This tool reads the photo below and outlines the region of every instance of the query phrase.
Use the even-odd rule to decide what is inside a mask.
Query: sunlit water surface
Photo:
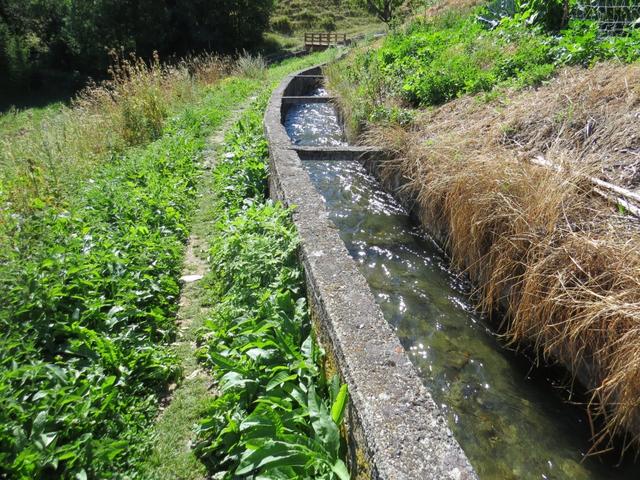
[[[307,104],[291,105],[285,120],[285,126],[294,144],[301,146],[342,146],[347,145],[344,137],[343,130],[337,117],[333,106],[329,103],[311,103]],[[322,96],[327,95],[327,91],[322,88],[318,88],[310,92],[310,96]]]
[[[435,243],[415,226],[401,205],[357,162],[333,161],[304,161],[305,166],[314,184],[325,199],[328,211],[352,257],[356,260],[387,320],[394,328],[427,387],[448,417],[451,429],[482,479],[640,479],[640,469],[634,466],[614,467],[612,459],[602,462],[591,457],[585,458],[590,432],[582,409],[563,402],[565,395],[544,370],[532,370],[529,362],[504,348],[486,320],[475,313],[470,301],[466,282],[450,272],[445,256]],[[342,130],[333,110],[329,105],[310,104],[297,106],[289,111],[285,125],[294,143],[309,145],[333,145],[342,140]]]

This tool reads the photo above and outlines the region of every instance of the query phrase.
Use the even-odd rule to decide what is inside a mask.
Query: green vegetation
[[[452,12],[427,21],[417,20],[387,38],[381,48],[356,55],[346,70],[333,76],[334,88],[351,97],[345,108],[358,111],[353,120],[357,123],[383,118],[398,117],[396,108],[390,108],[390,99],[414,106],[440,105],[462,95],[493,91],[497,87],[523,87],[537,85],[551,77],[559,66],[577,64],[586,66],[605,59],[635,60],[640,54],[640,30],[634,29],[624,36],[606,37],[599,35],[597,23],[590,21],[573,21],[557,35],[549,32],[541,25],[531,25],[527,16],[504,17],[493,30],[477,19],[486,17],[485,10],[479,9],[472,15],[463,15]],[[357,85],[357,93],[349,85]]]
[[[0,274],[5,301],[0,316],[3,355],[0,376],[0,457],[3,473],[15,477],[74,476],[108,477],[126,469],[139,458],[142,432],[157,410],[157,396],[179,372],[174,357],[166,347],[175,335],[174,316],[179,289],[177,281],[198,172],[195,160],[204,145],[204,135],[225,118],[225,111],[253,88],[251,81],[241,79],[225,82],[209,91],[199,107],[189,109],[166,125],[161,138],[143,149],[130,150],[92,172],[92,179],[76,186],[77,191],[64,206],[50,206],[34,197],[28,215],[10,213],[5,202],[2,215],[3,243]]]
[[[20,128],[5,122],[2,143],[14,153],[3,157],[0,221],[0,282],[5,298],[0,314],[2,356],[0,360],[0,475],[15,478],[111,478],[137,475],[152,445],[148,428],[158,413],[159,397],[165,394],[168,384],[180,380],[182,359],[169,347],[176,337],[175,315],[180,291],[178,279],[201,171],[198,161],[205,146],[205,137],[227,119],[235,107],[262,86],[292,70],[330,56],[330,52],[320,56],[289,62],[254,77],[221,78],[230,67],[215,57],[193,59],[181,67],[148,66],[134,61],[117,66],[112,82],[86,90],[71,106],[24,118]],[[186,67],[196,65],[188,77]]]
[[[402,0],[358,0],[356,3],[364,7],[382,21],[388,23],[393,20],[397,10],[406,1]]]
[[[181,55],[196,51],[235,52],[255,45],[261,41],[263,32],[267,27],[273,4],[272,0],[213,1],[197,0],[161,1],[141,0],[99,0],[90,2],[75,0],[1,0],[0,5],[0,69],[3,73],[0,84],[3,89],[12,86],[21,91],[30,85],[37,88],[51,77],[51,70],[62,71],[71,75],[75,72],[103,76],[109,62],[107,52],[111,49],[123,49],[126,53],[133,52],[146,59],[151,58],[154,51],[158,51],[162,56]]]
[[[313,340],[305,297],[304,278],[296,257],[297,235],[289,218],[290,212],[279,205],[265,200],[267,147],[262,131],[262,114],[268,96],[264,96],[227,137],[224,154],[216,167],[213,180],[215,196],[212,215],[215,221],[210,250],[211,272],[208,289],[213,307],[210,319],[206,321],[201,333],[201,357],[212,370],[219,383],[220,395],[211,402],[200,430],[197,451],[219,478],[234,478],[249,474],[273,478],[318,478],[347,480],[349,475],[340,457],[342,450],[339,430],[347,399],[346,385],[341,387],[337,376],[327,385],[321,366],[322,353]]]

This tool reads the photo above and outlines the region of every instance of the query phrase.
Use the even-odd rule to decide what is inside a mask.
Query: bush
[[[559,65],[589,65],[601,59],[614,58],[630,61],[637,59],[640,51],[640,33],[633,29],[625,37],[603,38],[599,33],[597,23],[592,21],[573,21],[558,35],[548,35],[541,26],[530,25],[519,18],[503,18],[497,28],[488,30],[473,17],[465,18],[448,16],[431,23],[415,22],[404,32],[390,36],[366,69],[372,73],[371,63],[379,63],[389,86],[406,101],[414,105],[437,105],[451,100],[461,95],[489,91],[498,85],[510,83],[521,87],[535,85],[549,78]]]
[[[291,35],[294,30],[293,24],[289,17],[285,16],[279,16],[273,18],[271,22],[271,28],[276,32],[286,35]]]
[[[326,30],[324,31],[332,32],[336,30],[336,24],[335,19],[331,16],[323,16],[320,21],[319,26],[321,30]]]
[[[396,88],[411,104],[434,105],[441,104],[464,94],[491,90],[498,83],[513,79],[524,79],[528,82],[541,80],[543,70],[536,68],[540,65],[547,65],[553,62],[551,46],[548,38],[535,29],[505,27],[497,31],[487,31],[473,18],[466,19],[448,20],[448,26],[443,27],[431,24],[415,25],[407,35],[399,34],[391,37],[380,51],[378,58],[387,77],[400,79]],[[536,75],[527,74],[531,69],[536,69]]]

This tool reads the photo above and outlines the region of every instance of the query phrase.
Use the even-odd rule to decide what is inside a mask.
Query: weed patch
[[[180,288],[177,283],[198,174],[197,158],[204,145],[204,134],[224,120],[228,106],[255,88],[250,80],[228,81],[210,91],[198,108],[188,110],[165,126],[162,137],[144,149],[134,149],[96,170],[64,208],[51,206],[33,199],[31,214],[17,214],[5,208],[2,212],[2,251],[0,259],[0,283],[6,300],[0,313],[2,357],[0,375],[0,472],[13,477],[72,477],[76,475],[107,478],[131,467],[144,447],[143,432],[157,410],[157,396],[180,372],[167,346],[175,335],[174,315]]]
[[[247,475],[268,476],[272,478],[303,478],[348,479],[349,475],[341,457],[343,450],[339,430],[347,399],[346,386],[341,387],[337,376],[327,383],[320,366],[322,353],[313,340],[310,330],[303,275],[296,256],[298,240],[287,209],[265,200],[267,145],[262,133],[262,113],[266,102],[264,98],[240,122],[227,138],[225,154],[214,171],[217,197],[214,213],[216,224],[210,253],[212,273],[208,279],[213,313],[201,332],[201,358],[211,368],[218,383],[220,395],[212,402],[201,425],[197,450],[218,478],[234,478]]]
[[[520,18],[504,18],[491,30],[478,20],[484,10],[476,10],[472,16],[451,11],[426,21],[418,19],[388,37],[378,50],[361,51],[339,66],[329,70],[332,89],[348,100],[341,103],[352,115],[353,129],[358,130],[367,122],[379,120],[380,108],[390,108],[399,104],[408,107],[421,107],[441,105],[464,95],[510,88],[520,89],[539,85],[553,76],[559,67],[567,65],[590,66],[599,61],[613,59],[629,62],[636,60],[640,52],[640,34],[638,29],[631,30],[626,36],[602,37],[594,21],[572,21],[562,32],[550,33],[539,25],[529,25]]]

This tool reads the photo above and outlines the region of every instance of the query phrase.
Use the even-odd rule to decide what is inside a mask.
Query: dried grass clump
[[[523,94],[507,107],[505,127],[505,141],[529,157],[543,152],[550,158],[567,159],[591,170],[593,174],[620,185],[635,189],[640,187],[640,130],[637,125],[640,120],[640,64],[623,65],[610,63],[601,65],[588,71],[581,68],[565,68],[548,88],[543,88]]]
[[[237,75],[253,79],[262,79],[266,78],[267,67],[268,67],[266,59],[261,54],[253,55],[245,51],[236,59],[234,73]]]
[[[422,114],[409,131],[390,126],[374,128],[367,135],[369,143],[386,146],[393,154],[393,159],[383,163],[380,173],[388,185],[405,184],[398,193],[415,201],[422,221],[446,243],[455,265],[467,271],[477,287],[483,308],[490,312],[498,305],[507,309],[506,335],[514,344],[532,344],[544,359],[562,362],[592,393],[589,412],[604,419],[604,428],[594,432],[594,449],[607,449],[613,436],[623,433],[627,445],[640,445],[640,253],[640,223],[619,213],[616,208],[595,194],[584,173],[593,173],[595,158],[603,165],[627,161],[629,151],[638,134],[632,120],[638,107],[635,89],[623,88],[626,78],[635,78],[640,67],[607,65],[588,70],[567,69],[558,79],[536,91],[511,92],[508,97],[488,101],[467,97]],[[536,153],[563,165],[562,171],[549,170],[522,160]],[[554,116],[566,102],[574,102],[574,117]],[[578,133],[591,118],[596,120],[588,136],[581,140]],[[618,132],[629,132],[628,138]]]

